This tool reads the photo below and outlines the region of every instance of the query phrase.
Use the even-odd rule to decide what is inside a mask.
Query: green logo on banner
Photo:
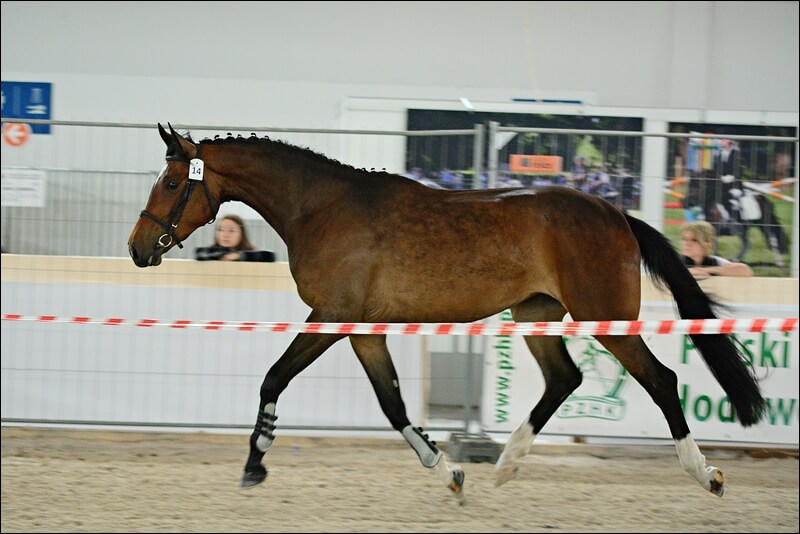
[[[585,377],[581,389],[584,393],[580,395],[570,395],[557,411],[556,417],[568,419],[584,417],[611,420],[621,420],[624,416],[626,402],[619,396],[630,375],[611,353],[592,337],[586,336],[564,337],[565,344]]]

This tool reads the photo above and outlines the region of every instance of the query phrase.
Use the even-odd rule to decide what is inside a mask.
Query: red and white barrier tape
[[[480,323],[309,323],[210,321],[200,322],[184,320],[164,321],[153,319],[130,320],[121,318],[95,319],[87,317],[59,317],[47,315],[31,316],[15,314],[4,314],[3,321],[87,324],[114,326],[165,327],[177,329],[187,329],[251,331],[288,333],[366,334],[423,335],[565,335],[569,336],[584,335],[697,334],[716,334],[778,332],[790,332],[798,329],[798,318],[713,319],[628,321],[530,322],[486,324]]]

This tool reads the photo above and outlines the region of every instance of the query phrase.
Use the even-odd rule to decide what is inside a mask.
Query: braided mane
[[[199,143],[205,145],[210,145],[253,146],[262,148],[265,152],[276,151],[280,151],[284,153],[288,153],[297,157],[333,165],[344,169],[371,174],[388,174],[384,170],[378,171],[374,169],[368,170],[365,168],[356,168],[350,165],[328,157],[311,149],[298,146],[282,140],[275,140],[271,139],[267,136],[259,137],[252,133],[247,137],[240,135],[234,136],[229,133],[225,138],[218,135],[213,138],[204,138]],[[191,134],[187,132],[184,135],[191,143],[197,143],[191,139]]]

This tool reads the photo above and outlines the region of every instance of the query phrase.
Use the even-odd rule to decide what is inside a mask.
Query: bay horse
[[[481,190],[436,190],[399,175],[354,168],[308,149],[256,136],[193,141],[190,135],[157,125],[166,147],[166,162],[129,237],[129,254],[138,267],[158,266],[166,252],[186,239],[198,228],[213,221],[223,201],[241,201],[256,210],[276,231],[287,245],[290,269],[301,298],[311,309],[307,322],[373,322],[390,323],[473,322],[510,308],[515,322],[560,321],[569,312],[576,321],[637,320],[640,309],[641,261],[656,283],[670,288],[682,318],[715,318],[715,302],[701,290],[668,240],[660,232],[602,199],[562,186]],[[690,433],[678,395],[676,374],[657,360],[640,336],[598,335],[598,339],[644,388],[665,416],[682,467],[712,494],[723,496],[724,478],[719,469],[708,465]],[[390,425],[403,436],[420,460],[461,501],[465,473],[408,418],[385,335],[348,335]],[[561,336],[526,336],[525,340],[546,379],[545,391],[528,416],[511,434],[495,466],[495,485],[503,484],[517,475],[519,463],[554,412],[582,382],[582,373],[570,357]],[[290,381],[347,334],[299,333],[266,374],[240,486],[249,487],[262,483],[268,475],[262,460],[273,444],[278,400]],[[691,335],[692,341],[729,398],[743,427],[759,422],[766,405],[752,371],[728,335]]]

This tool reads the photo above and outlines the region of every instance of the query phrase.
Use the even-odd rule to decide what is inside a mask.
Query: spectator
[[[752,269],[745,263],[732,262],[721,257],[713,255],[716,235],[713,226],[705,221],[695,221],[684,224],[681,231],[681,252],[684,257],[685,264],[694,277],[700,279],[710,276],[732,276],[747,277],[753,275]]]
[[[573,161],[573,166],[570,172],[570,176],[568,180],[568,185],[578,189],[582,189],[587,177],[588,170],[587,170],[585,157],[575,157]]]
[[[621,179],[621,187],[622,209],[626,211],[634,207],[634,177],[629,173],[625,167],[620,166],[618,171]]]
[[[591,194],[605,198],[616,196],[615,192],[611,184],[610,176],[606,173],[604,163],[598,163],[593,166],[593,172],[587,176],[586,181],[583,187],[583,190]]]
[[[198,247],[195,252],[197,260],[202,261],[211,260],[270,262],[276,261],[273,251],[258,250],[250,243],[243,220],[237,215],[230,214],[225,216],[218,222],[215,232],[215,241],[210,247]]]

